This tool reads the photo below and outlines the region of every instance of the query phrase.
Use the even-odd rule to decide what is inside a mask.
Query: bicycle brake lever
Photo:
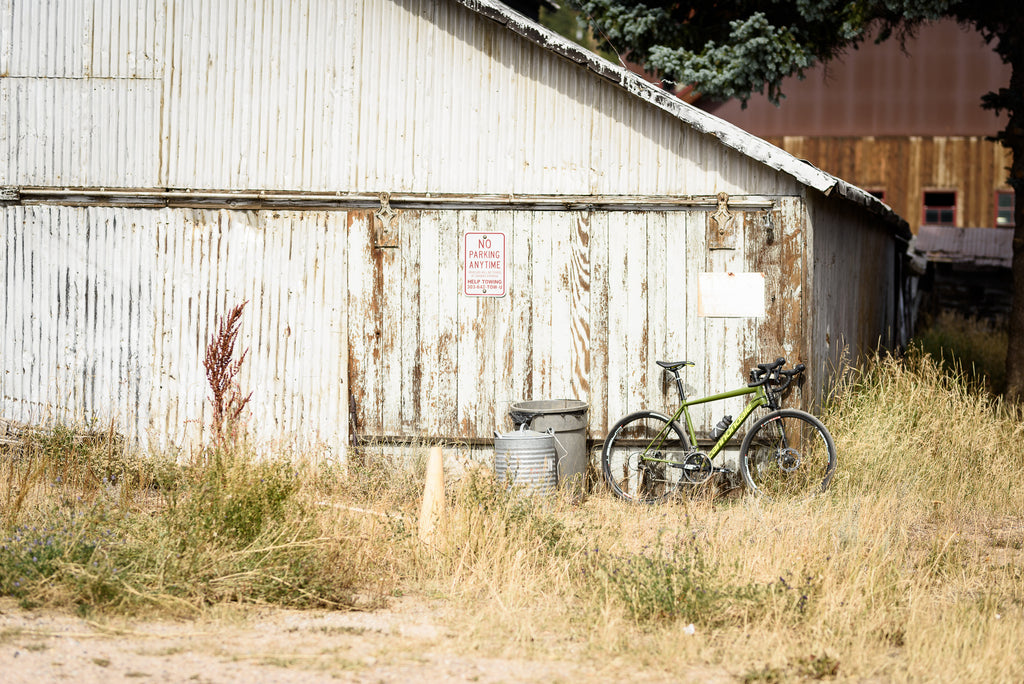
[[[748,387],[754,387],[765,384],[770,374],[768,364],[757,364],[757,368],[750,370]]]

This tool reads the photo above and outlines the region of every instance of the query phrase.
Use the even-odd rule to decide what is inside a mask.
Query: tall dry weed
[[[235,356],[236,346],[243,311],[248,302],[242,302],[229,310],[219,321],[217,332],[213,334],[207,346],[203,364],[211,391],[210,401],[213,411],[212,426],[215,442],[229,441],[238,437],[238,428],[242,413],[251,398],[251,392],[244,396],[238,382],[237,377],[248,353],[248,349],[243,350],[236,360]]]

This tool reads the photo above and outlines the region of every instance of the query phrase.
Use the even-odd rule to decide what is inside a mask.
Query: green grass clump
[[[249,457],[243,452],[219,449],[208,454],[205,463],[189,469],[188,486],[170,498],[166,519],[183,548],[213,543],[236,549],[246,547],[271,528],[284,523],[299,487],[299,474],[294,464],[280,459],[258,460]]]
[[[259,458],[240,446],[206,451],[195,463],[172,467],[158,460],[151,461],[155,472],[144,473],[145,459],[131,462],[139,477],[115,478],[99,468],[89,449],[79,449],[79,441],[66,441],[66,450],[53,449],[54,441],[63,440],[64,427],[54,440],[46,439],[20,449],[16,458],[6,461],[5,522],[0,544],[0,593],[20,598],[27,605],[74,605],[87,609],[136,611],[150,609],[191,612],[219,602],[253,602],[295,606],[352,607],[362,577],[375,567],[354,551],[344,523],[322,517],[303,491],[303,467],[283,458]]]
[[[945,311],[922,326],[913,343],[920,351],[939,361],[940,368],[956,374],[966,374],[982,384],[995,394],[1001,394],[1005,389],[1005,363],[1007,351],[1008,335],[1006,325],[964,316],[955,312]]]
[[[692,543],[631,554],[605,554],[595,549],[592,556],[594,576],[600,590],[607,592],[625,609],[634,621],[648,624],[686,622],[708,629],[716,629],[731,625],[744,625],[770,613],[777,618],[784,615],[797,620],[805,613],[814,593],[813,578],[804,578],[802,586],[795,586],[782,575],[772,582],[762,583],[743,578],[741,574],[724,573],[721,567],[707,559],[699,544]]]
[[[83,600],[108,600],[112,593],[110,584],[118,570],[110,562],[118,547],[124,544],[123,532],[117,523],[99,510],[78,511],[67,509],[59,509],[44,517],[46,523],[18,525],[7,531],[7,535],[0,543],[0,593],[21,598],[26,604],[33,604],[43,588],[53,583],[67,582]]]

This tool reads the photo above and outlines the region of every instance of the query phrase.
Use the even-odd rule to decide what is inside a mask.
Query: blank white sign
[[[719,273],[698,273],[698,316],[707,317],[765,317],[765,286],[763,273]]]

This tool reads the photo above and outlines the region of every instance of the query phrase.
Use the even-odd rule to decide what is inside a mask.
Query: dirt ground
[[[624,674],[617,666],[560,661],[498,658],[462,653],[455,633],[446,624],[444,605],[418,598],[408,597],[395,600],[389,608],[372,612],[300,611],[255,607],[192,621],[154,620],[112,620],[94,621],[51,610],[23,610],[13,599],[0,599],[0,679],[7,684],[70,681],[82,684],[124,682],[390,682],[530,682],[621,681]],[[733,681],[722,673],[694,672],[694,681]],[[665,676],[631,670],[630,681],[666,681]]]

